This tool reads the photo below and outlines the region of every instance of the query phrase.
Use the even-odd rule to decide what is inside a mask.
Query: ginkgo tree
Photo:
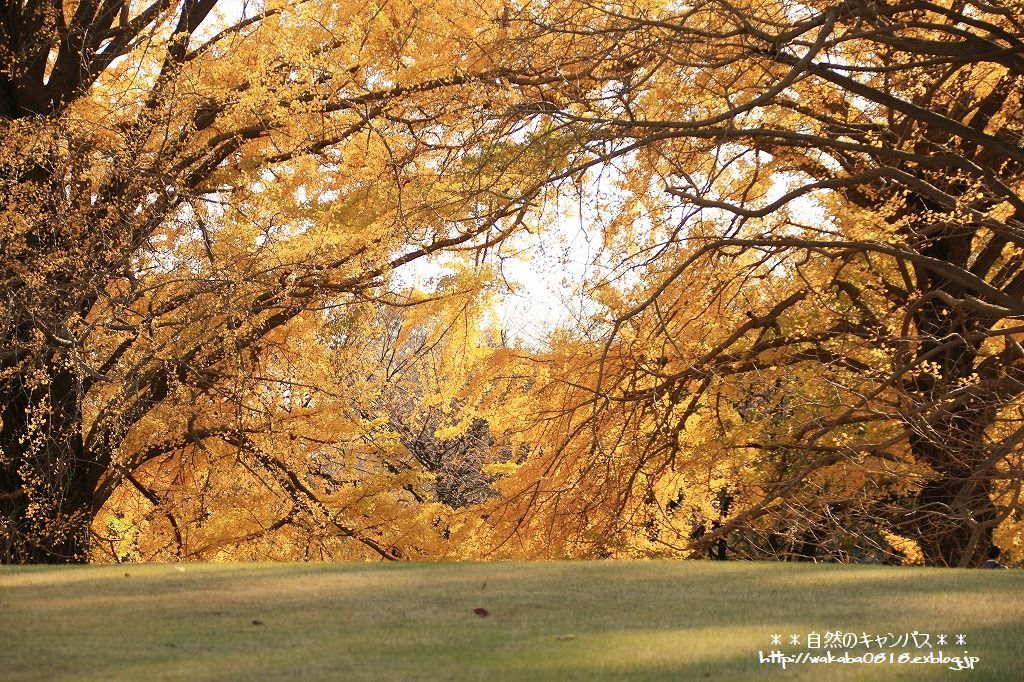
[[[517,502],[503,537],[513,539],[541,529],[592,554],[647,532],[655,549],[702,553],[723,540],[750,556],[880,557],[900,551],[934,565],[973,566],[996,534],[1020,525],[1024,382],[1020,319],[1024,313],[1024,116],[1024,9],[1019,2],[707,2],[550,3],[532,15],[535,29],[570,36],[578,54],[623,65],[617,76],[584,98],[550,98],[552,120],[574,129],[596,161],[589,180],[616,187],[600,206],[604,277],[591,283],[590,294],[604,305],[605,340],[588,354],[576,348],[548,405],[570,425],[547,448],[532,477],[505,492]]]
[[[500,4],[341,3],[301,0],[244,4],[205,0],[8,2],[0,22],[0,288],[0,561],[86,561],[93,519],[119,488],[132,485],[153,504],[160,497],[135,474],[157,461],[156,488],[174,482],[185,489],[200,453],[223,464],[233,451],[243,467],[246,452],[297,498],[304,495],[276,455],[254,456],[261,396],[280,394],[279,375],[261,376],[276,344],[288,344],[291,326],[324,325],[332,310],[387,296],[393,270],[442,250],[491,247],[528,220],[571,151],[539,122],[538,92],[585,88],[587,74],[546,59],[527,63]],[[338,537],[356,535],[343,519],[332,518]]]
[[[221,388],[221,397],[198,395],[189,410],[189,432],[209,432],[226,423],[235,427],[217,437],[196,438],[157,457],[145,458],[114,491],[93,524],[93,557],[99,560],[135,561],[221,559],[412,559],[452,555],[465,538],[452,532],[448,519],[454,508],[470,505],[494,495],[484,470],[498,439],[466,400],[466,377],[489,352],[487,336],[480,323],[487,311],[477,270],[444,276],[431,295],[408,294],[386,306],[378,301],[355,303],[302,318],[266,337],[258,363]],[[151,429],[163,428],[159,421],[140,424],[123,446],[129,451],[142,449]]]

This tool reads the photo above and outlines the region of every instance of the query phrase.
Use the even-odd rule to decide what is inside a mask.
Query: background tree
[[[486,310],[476,269],[444,277],[430,296],[419,294],[388,306],[375,300],[332,310],[332,319],[314,324],[294,324],[267,339],[268,346],[238,394],[245,405],[240,427],[233,398],[226,409],[213,400],[189,420],[192,431],[210,431],[223,422],[236,428],[193,441],[143,463],[117,488],[94,522],[94,557],[124,561],[219,559],[306,560],[310,559],[425,558],[454,555],[467,538],[451,530],[452,511],[493,496],[484,467],[500,450],[485,420],[476,415],[465,392],[477,361],[489,352],[479,316]]]

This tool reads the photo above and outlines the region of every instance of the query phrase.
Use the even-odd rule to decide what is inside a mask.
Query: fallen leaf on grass
[[[475,608],[473,612],[478,616],[482,618],[489,616],[489,611],[484,608]]]

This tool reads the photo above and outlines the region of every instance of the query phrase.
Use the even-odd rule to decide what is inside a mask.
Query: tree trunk
[[[937,475],[925,484],[917,494],[911,520],[911,536],[919,543],[927,565],[965,567],[980,565],[991,542],[998,511],[991,498],[991,472],[987,462],[989,453],[984,445],[984,433],[991,420],[991,410],[975,406],[965,406],[935,426],[927,435],[916,434],[911,440],[911,448],[916,457],[933,468]]]
[[[80,384],[75,374],[56,362],[33,371],[26,370],[0,383],[0,399],[2,403],[2,426],[0,436],[0,563],[83,563],[89,559],[90,526],[95,514],[92,494],[102,469],[83,450]]]
[[[997,516],[995,507],[991,500],[988,483],[971,481],[966,477],[948,475],[928,482],[918,494],[915,514],[914,537],[920,546],[926,563],[930,565],[957,567],[972,567],[980,565],[984,559],[985,552],[991,543],[993,528]]]
[[[966,567],[980,564],[991,541],[998,514],[991,498],[991,469],[985,435],[996,414],[996,396],[966,393],[963,381],[970,382],[976,367],[977,346],[964,340],[979,329],[980,322],[938,300],[931,300],[921,307],[915,320],[922,339],[917,358],[934,363],[932,371],[922,373],[911,382],[908,393],[915,402],[907,411],[911,450],[917,460],[931,467],[936,475],[917,492],[912,511],[906,524],[908,535],[917,541],[928,565]]]

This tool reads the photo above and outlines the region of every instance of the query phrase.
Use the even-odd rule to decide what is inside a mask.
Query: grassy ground
[[[315,679],[333,680],[736,679],[1024,679],[1024,571],[943,570],[856,566],[695,562],[430,564],[164,565],[0,568],[0,679],[152,680]],[[944,664],[846,664],[760,665],[758,651],[806,652],[806,634],[836,630],[877,635],[929,632],[932,646],[919,651],[913,645],[870,648],[888,653],[967,655],[979,658],[973,671],[951,672]],[[788,644],[791,634],[801,635],[801,647]],[[772,634],[782,635],[782,645],[771,646]],[[936,646],[939,633],[949,638],[946,646]],[[966,634],[966,645],[955,645],[957,634]],[[859,643],[850,654],[862,655],[867,650]]]

